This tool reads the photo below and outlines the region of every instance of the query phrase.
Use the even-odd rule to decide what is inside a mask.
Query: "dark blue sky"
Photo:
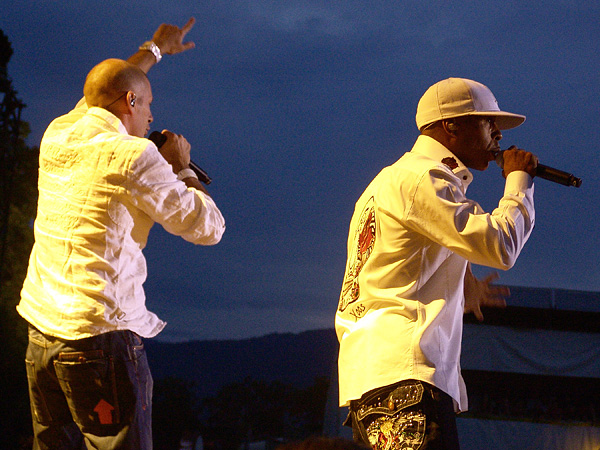
[[[98,62],[109,57],[127,58],[163,21],[183,25],[191,15],[198,21],[188,36],[197,48],[184,54],[166,58],[149,73],[153,88],[155,129],[167,128],[184,135],[193,144],[192,158],[214,178],[210,190],[226,217],[228,228],[222,242],[214,248],[195,247],[154,228],[146,251],[150,275],[146,285],[149,307],[170,323],[158,338],[176,340],[250,337],[270,333],[332,327],[344,267],[347,229],[355,201],[377,172],[409,150],[418,134],[414,120],[417,101],[429,85],[449,76],[469,77],[490,86],[503,109],[528,116],[523,126],[504,132],[503,149],[514,143],[537,154],[542,163],[570,171],[584,180],[581,189],[568,188],[541,180],[536,183],[537,226],[513,270],[501,274],[500,282],[511,285],[600,291],[599,175],[600,69],[600,3],[559,0],[540,2],[506,1],[313,1],[177,1],[115,2],[68,1],[12,1],[2,7],[0,27],[11,40],[14,51],[8,72],[27,107],[22,117],[31,124],[30,145],[37,145],[48,122],[68,110],[80,99],[85,75]],[[503,179],[497,166],[476,174],[468,194],[490,212],[502,194]]]

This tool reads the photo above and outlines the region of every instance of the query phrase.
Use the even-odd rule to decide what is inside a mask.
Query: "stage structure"
[[[469,412],[459,415],[458,424],[462,450],[472,450],[484,448],[488,450],[560,450],[567,449],[600,450],[600,293],[592,292],[537,288],[512,287],[506,310],[484,310],[485,323],[478,323],[471,315],[465,318],[461,364],[469,395]],[[341,426],[347,409],[337,407],[337,375],[333,374],[323,433],[333,436],[351,437],[351,431]]]

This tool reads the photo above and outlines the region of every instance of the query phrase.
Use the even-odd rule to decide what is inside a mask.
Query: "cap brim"
[[[505,130],[517,127],[522,124],[525,120],[527,116],[507,112],[499,111],[491,111],[487,112],[479,112],[467,114],[468,115],[475,115],[488,116],[495,117],[496,124],[500,130]]]
[[[526,116],[502,111],[480,111],[476,112],[469,112],[458,114],[450,114],[439,119],[430,121],[421,125],[418,130],[422,130],[426,127],[440,120],[450,119],[459,117],[472,116],[479,116],[494,117],[497,125],[500,130],[505,130],[517,127],[523,123],[526,119]]]

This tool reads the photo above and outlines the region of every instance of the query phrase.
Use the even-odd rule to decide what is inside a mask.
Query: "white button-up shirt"
[[[22,316],[43,333],[66,339],[78,339],[116,330],[131,330],[144,337],[154,337],[166,324],[146,308],[143,284],[147,274],[146,262],[142,252],[153,224],[160,223],[167,231],[195,244],[210,245],[218,243],[225,229],[224,219],[214,202],[209,196],[178,181],[170,166],[149,140],[128,135],[126,129],[118,118],[106,110],[94,107],[88,109],[83,100],[73,111],[54,120],[45,132],[40,148],[39,189],[38,211],[34,226],[35,243],[31,253],[28,270],[17,309]]]
[[[417,140],[413,148],[392,165],[382,170],[367,188],[358,201],[351,221],[348,242],[348,259],[336,319],[336,330],[340,342],[339,363],[340,406],[347,406],[351,400],[359,399],[363,393],[407,379],[415,379],[431,383],[450,395],[455,401],[458,410],[467,410],[466,390],[460,372],[460,355],[464,298],[464,279],[467,261],[504,270],[511,268],[534,227],[533,183],[530,175],[521,171],[511,172],[507,178],[504,195],[492,214],[485,213],[477,203],[466,198],[466,191],[473,175],[450,151],[433,139],[422,135]]]

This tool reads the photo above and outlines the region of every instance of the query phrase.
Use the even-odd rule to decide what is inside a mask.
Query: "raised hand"
[[[175,25],[165,24],[161,24],[154,34],[152,40],[160,49],[161,53],[173,55],[194,48],[195,46],[194,42],[190,41],[184,43],[183,40],[187,34],[195,24],[195,18],[191,17],[184,26],[180,28]]]

